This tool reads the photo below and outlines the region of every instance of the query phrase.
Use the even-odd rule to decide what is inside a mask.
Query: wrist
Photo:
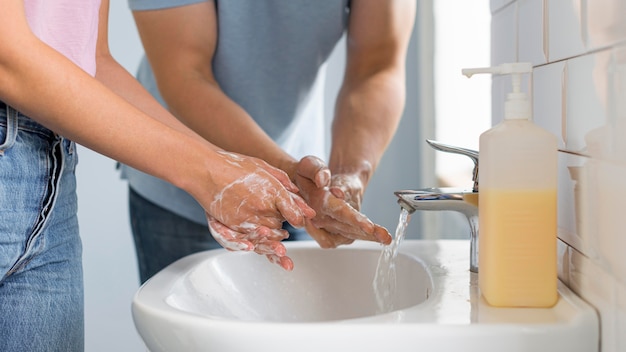
[[[330,168],[333,176],[340,175],[350,175],[359,179],[364,189],[369,182],[374,171],[372,164],[368,160],[363,160],[356,164],[349,165],[345,164]]]

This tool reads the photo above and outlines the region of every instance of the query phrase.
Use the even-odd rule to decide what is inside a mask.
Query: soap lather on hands
[[[213,196],[213,201],[205,207],[210,230],[214,238],[226,249],[250,251],[265,255],[272,262],[288,270],[293,269],[293,262],[286,254],[286,250],[281,241],[288,237],[288,232],[281,229],[283,221],[287,221],[295,227],[303,227],[306,219],[312,218],[315,213],[297,193],[298,189],[284,172],[271,166],[259,159],[243,157],[233,153],[219,152],[232,168],[232,172],[221,170],[221,175],[233,175],[234,177],[226,178],[220,186],[221,191]],[[242,177],[242,170],[248,171]]]
[[[302,159],[298,164],[295,178],[295,182],[300,189],[300,193],[307,202],[316,212],[316,217],[306,220],[306,230],[318,243],[323,248],[334,248],[343,244],[349,244],[356,240],[365,240],[387,244],[391,243],[392,238],[389,232],[383,227],[374,223],[359,211],[363,192],[363,184],[356,175],[348,174],[340,174],[331,176],[329,169],[321,159],[311,156]]]
[[[261,160],[253,158],[245,158],[233,153],[220,152],[236,170],[238,176],[242,168],[249,171],[247,175],[229,180],[214,197],[213,201],[205,208],[210,230],[214,238],[227,250],[253,251],[266,256],[270,261],[279,265],[287,270],[292,270],[294,265],[281,241],[288,237],[289,233],[282,229],[282,223],[286,220],[293,226],[299,228],[304,226],[322,248],[333,248],[343,244],[348,244],[358,239],[378,242],[386,244],[391,243],[391,236],[386,229],[373,223],[357,210],[360,205],[360,193],[357,187],[342,187],[341,181],[333,186],[329,170],[320,159],[313,157],[305,157],[298,164],[296,179],[297,186],[291,182],[286,173],[269,165]],[[349,194],[359,194],[358,202]],[[308,201],[308,205],[297,193],[299,193]]]

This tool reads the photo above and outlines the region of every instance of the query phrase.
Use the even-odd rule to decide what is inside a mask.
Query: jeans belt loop
[[[18,112],[13,108],[6,104],[7,116],[7,132],[5,140],[0,145],[0,155],[4,155],[4,150],[12,146],[15,141],[17,137],[18,125]]]

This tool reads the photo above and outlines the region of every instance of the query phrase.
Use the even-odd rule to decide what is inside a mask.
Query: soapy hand
[[[332,187],[331,178],[327,177],[330,173],[324,163],[320,159],[313,157],[305,157],[298,165],[296,177],[296,183],[300,189],[300,193],[307,202],[316,212],[316,216],[312,219],[307,219],[306,230],[318,243],[323,248],[334,248],[340,245],[351,243],[355,240],[366,240],[389,244],[392,238],[388,231],[384,228],[371,222],[366,216],[359,212],[362,192],[362,185],[359,190],[360,181],[356,183],[352,177],[335,177],[336,186]],[[327,176],[319,176],[320,172]],[[342,196],[342,198],[338,198],[335,194]]]
[[[291,271],[294,265],[292,260],[286,254],[286,249],[281,241],[288,237],[289,233],[284,230],[274,230],[264,227],[260,227],[252,230],[251,232],[245,233],[234,231],[218,221],[207,213],[207,217],[210,230],[217,242],[221,244],[225,249],[233,251],[241,250],[246,251],[253,251],[259,254],[264,255],[273,263],[277,264],[286,270]]]
[[[362,203],[362,198],[364,191],[363,181],[355,174],[336,174],[331,177],[330,192],[336,197],[344,200],[354,208],[359,211]]]
[[[204,206],[206,212],[210,230],[215,239],[226,249],[233,250],[253,251],[267,256],[269,260],[288,270],[293,269],[293,262],[286,255],[286,250],[281,241],[288,236],[287,232],[281,229],[285,220],[295,227],[304,227],[306,220],[315,216],[315,211],[309,207],[301,197],[296,194],[298,188],[292,183],[284,172],[270,166],[262,160],[238,155],[233,153],[219,152],[225,162],[221,167],[218,179],[214,180],[221,191],[214,194],[212,202]]]

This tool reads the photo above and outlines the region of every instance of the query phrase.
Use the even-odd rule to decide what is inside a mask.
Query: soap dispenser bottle
[[[557,224],[557,141],[554,135],[531,122],[531,106],[527,95],[521,91],[522,74],[532,73],[532,65],[528,63],[511,63],[489,68],[465,69],[461,72],[468,77],[478,73],[511,74],[513,88],[506,98],[504,120],[482,134],[479,141],[479,178],[480,182],[479,203],[479,285],[481,293],[489,305],[499,307],[551,307],[557,302],[557,252],[556,248]]]

